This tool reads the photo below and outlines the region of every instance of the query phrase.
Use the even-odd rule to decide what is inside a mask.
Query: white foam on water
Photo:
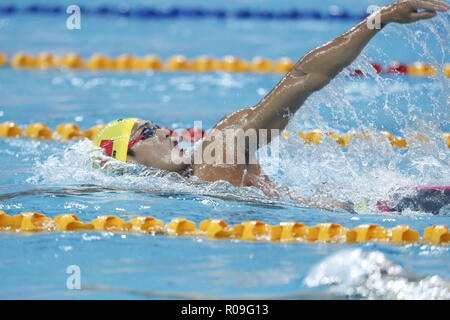
[[[304,281],[305,285],[311,288],[321,287],[334,294],[352,298],[379,299],[421,300],[428,299],[432,300],[439,299],[446,300],[450,299],[450,281],[437,276],[422,277],[404,268],[388,258],[381,251],[368,251],[358,248],[341,250],[329,256],[311,268]]]
[[[375,201],[388,199],[393,190],[403,186],[423,186],[450,185],[450,153],[442,134],[441,128],[450,122],[448,91],[448,79],[441,74],[437,77],[437,81],[409,82],[406,77],[386,77],[377,75],[369,62],[373,60],[364,53],[349,68],[360,69],[371,78],[353,80],[342,73],[322,90],[313,94],[292,119],[287,129],[292,134],[288,141],[279,137],[280,151],[279,157],[261,156],[260,161],[267,174],[280,186],[288,186],[293,191],[307,197],[336,199],[356,203],[367,200],[372,204],[368,209],[359,213],[376,213]],[[28,181],[32,183],[43,183],[48,185],[89,184],[111,187],[167,192],[185,192],[193,194],[204,194],[242,199],[256,199],[262,201],[272,201],[255,188],[237,188],[224,181],[205,183],[193,178],[187,179],[175,174],[129,164],[118,164],[124,171],[121,175],[109,174],[91,167],[91,146],[89,141],[79,141],[61,154],[56,154],[43,161],[38,161],[34,168],[34,174]],[[421,52],[425,60],[435,62],[441,69],[448,53],[447,20],[440,16],[435,19],[399,28],[386,28],[383,32],[399,32],[405,40],[405,47],[410,46]],[[360,135],[353,137],[348,148],[343,149],[329,136],[319,146],[303,144],[294,133],[299,130],[319,129],[325,132],[334,130],[336,125],[341,135],[350,129],[362,129],[371,139],[365,139]],[[235,87],[242,88],[253,81],[222,73],[217,75],[205,74],[196,78],[192,76],[175,77],[171,81],[177,84],[190,84],[201,87],[201,83],[212,83],[221,88]],[[387,138],[380,133],[375,114],[380,108],[387,120],[394,124],[402,136],[407,138],[408,146],[406,150],[393,148]],[[439,42],[439,52],[435,52],[426,46],[428,41]],[[363,115],[359,114],[357,105],[366,102],[369,111]],[[323,107],[331,115],[325,118],[319,111]],[[384,64],[391,60],[379,49],[379,55],[385,59]],[[421,35],[427,30],[432,30],[426,40]],[[137,85],[136,80],[129,85]]]
[[[365,55],[365,50],[349,68],[360,69],[370,78],[353,80],[342,73],[325,88],[311,96],[293,118],[287,129],[290,134],[288,141],[281,138],[281,147],[280,158],[277,164],[278,174],[272,178],[279,184],[287,184],[302,194],[313,196],[317,191],[328,194],[332,198],[358,203],[363,200],[369,200],[372,204],[367,213],[377,212],[374,203],[378,200],[387,200],[394,190],[404,186],[450,186],[450,152],[441,130],[450,124],[448,80],[440,71],[434,80],[424,80],[419,83],[405,76],[389,77],[377,75],[369,63],[375,59]],[[448,39],[449,24],[445,17],[440,16],[430,21],[424,21],[415,25],[402,26],[401,30],[394,28],[387,28],[385,32],[398,32],[405,40],[405,47],[414,45],[416,51],[420,52],[426,62],[441,70],[449,52]],[[345,149],[339,147],[331,137],[326,137],[320,145],[308,145],[298,141],[297,131],[308,131],[312,129],[318,129],[325,133],[331,131],[342,135],[349,129],[356,129],[360,135],[351,138],[349,147]],[[386,137],[380,133],[380,124],[375,121],[377,112],[382,112],[383,120],[394,125],[398,135],[407,139],[408,149],[394,148]],[[361,115],[357,106],[364,102],[367,104],[368,113]],[[276,171],[268,158],[261,162],[272,171]],[[381,58],[385,58],[384,65],[393,59],[378,49]],[[426,44],[431,41],[438,43],[438,50],[433,50]],[[330,115],[325,118],[320,112],[321,108],[327,110]],[[371,139],[364,139],[361,134],[362,129]],[[425,32],[429,34],[428,39],[420,36]]]
[[[42,161],[36,160],[33,170],[33,175],[26,181],[32,184],[43,185],[50,187],[93,186],[116,189],[153,193],[181,193],[210,196],[229,200],[246,201],[253,201],[267,203],[292,204],[279,199],[271,199],[267,197],[258,189],[251,187],[238,188],[225,181],[205,182],[195,177],[185,178],[176,173],[159,170],[132,163],[119,162],[103,155],[100,149],[95,147],[90,140],[85,139],[74,143],[64,150],[61,154],[53,155]],[[110,169],[93,168],[93,159],[108,160]]]

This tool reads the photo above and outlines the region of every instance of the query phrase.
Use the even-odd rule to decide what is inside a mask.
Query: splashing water
[[[280,184],[287,182],[293,188],[304,194],[313,194],[317,189],[326,192],[336,199],[350,200],[356,203],[363,199],[387,199],[394,189],[404,186],[450,186],[450,153],[445,140],[442,138],[443,130],[448,131],[450,121],[448,87],[448,78],[440,72],[436,75],[437,79],[418,84],[412,78],[379,76],[369,63],[375,60],[367,55],[367,51],[374,48],[368,47],[349,68],[360,69],[369,77],[366,81],[349,79],[343,72],[325,88],[311,96],[289,124],[288,131],[292,132],[319,129],[323,132],[333,131],[342,134],[351,129],[356,129],[364,132],[371,137],[371,141],[364,139],[361,134],[352,138],[348,149],[341,149],[329,136],[318,146],[305,145],[296,141],[282,141],[281,156],[279,167],[281,174],[273,179]],[[449,23],[445,17],[440,16],[432,21],[427,21],[399,28],[387,28],[383,33],[398,32],[405,40],[405,47],[408,43],[422,52],[423,61],[428,61],[441,71],[449,53],[448,38]],[[409,148],[405,150],[394,148],[386,138],[378,131],[387,129],[395,135],[405,137]],[[380,48],[375,49],[384,65],[393,58],[385,55]],[[427,44],[431,42],[438,45],[436,50]]]
[[[441,299],[445,300],[450,299],[450,282],[438,276],[422,277],[404,268],[388,258],[381,251],[366,251],[359,248],[357,249],[341,250],[326,258],[311,269],[304,281],[307,286],[312,288],[319,287],[326,287],[329,292],[340,295],[353,298],[380,299],[407,299],[405,300]]]
[[[372,56],[376,55],[384,65],[391,60],[381,49],[368,47],[349,68],[362,70],[369,78],[353,80],[342,73],[324,89],[312,95],[290,122],[287,131],[292,132],[319,129],[325,132],[332,131],[343,134],[350,129],[360,129],[370,136],[371,140],[365,139],[360,135],[353,137],[348,148],[342,148],[328,135],[319,146],[304,144],[294,138],[286,140],[280,137],[277,141],[281,146],[279,155],[276,159],[262,155],[259,160],[266,172],[279,185],[286,186],[305,196],[314,197],[318,191],[327,197],[357,203],[368,198],[373,201],[387,199],[393,190],[403,186],[418,186],[450,185],[450,152],[441,134],[447,129],[450,122],[448,91],[448,79],[439,73],[437,79],[418,83],[405,77],[384,77],[377,75],[369,62],[375,60]],[[32,183],[44,183],[49,185],[86,184],[152,192],[173,192],[206,195],[251,201],[271,202],[280,200],[268,199],[256,188],[236,188],[223,181],[205,183],[193,178],[183,178],[178,175],[124,163],[125,172],[119,176],[91,168],[91,144],[87,141],[81,141],[73,145],[60,156],[52,156],[43,162],[37,162],[34,176],[27,180]],[[383,33],[399,33],[412,48],[421,51],[425,61],[431,61],[441,70],[448,53],[448,21],[440,16],[436,19],[398,28],[386,28]],[[396,135],[406,137],[409,149],[401,150],[393,148],[386,137],[378,132],[386,127]],[[428,42],[438,43],[438,49],[429,47]],[[216,77],[207,74],[208,81],[215,81]],[[233,78],[228,78],[226,86],[234,82]],[[370,207],[368,212],[376,211],[374,207]]]
[[[99,149],[94,146],[90,140],[86,139],[75,143],[66,149],[61,156],[50,156],[44,162],[37,161],[34,170],[34,175],[26,181],[30,183],[58,187],[79,186],[98,186],[106,188],[162,194],[176,194],[180,193],[211,196],[227,200],[297,205],[288,200],[267,198],[260,190],[252,187],[244,187],[238,188],[225,181],[205,182],[195,177],[185,178],[176,173],[155,169],[132,163],[125,163],[113,160],[114,170],[97,169],[93,167],[93,158],[106,158]]]

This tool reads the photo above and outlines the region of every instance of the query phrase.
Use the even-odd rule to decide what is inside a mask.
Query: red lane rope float
[[[193,222],[183,218],[175,218],[166,224],[162,221],[150,216],[138,216],[128,221],[114,215],[102,215],[88,222],[81,222],[75,214],[61,214],[52,219],[40,213],[34,212],[21,212],[13,217],[0,210],[0,231],[7,232],[40,232],[63,231],[101,231],[152,234],[150,235],[162,234],[170,236],[191,236],[218,239],[236,239],[250,241],[290,242],[339,242],[354,243],[372,241],[385,243],[406,244],[421,242],[436,245],[448,245],[450,241],[450,234],[447,225],[435,225],[425,228],[421,237],[418,231],[412,229],[407,225],[398,225],[392,228],[386,228],[373,224],[364,224],[351,229],[335,223],[320,223],[314,226],[308,226],[302,223],[293,221],[282,222],[277,225],[272,225],[256,220],[245,221],[236,225],[229,225],[222,219],[209,219],[201,221],[198,226]]]
[[[52,131],[47,125],[41,122],[33,123],[29,125],[23,130],[18,124],[13,121],[6,121],[0,124],[0,137],[25,137],[33,139],[48,140],[67,140],[87,138],[91,140],[104,125],[102,124],[95,125],[88,129],[82,130],[77,124],[69,123],[60,124],[56,126],[56,130]],[[371,139],[370,135],[363,131],[358,132],[353,130],[341,135],[331,132],[324,132],[320,130],[313,130],[308,132],[298,131],[297,134],[304,143],[317,145],[323,141],[326,136],[331,136],[337,143],[343,147],[348,147],[352,138],[358,135],[367,140]],[[200,128],[188,128],[175,130],[164,125],[163,128],[169,131],[170,135],[183,141],[188,142],[196,142],[205,136],[207,132]],[[432,140],[423,134],[418,133],[407,138],[397,137],[387,131],[379,131],[380,134],[386,137],[393,147],[400,148],[407,148],[408,144],[407,140],[412,141],[429,142]],[[450,147],[450,133],[443,133],[442,137],[446,142],[449,149]],[[289,139],[291,135],[287,132],[282,132],[284,138]]]
[[[220,59],[207,56],[200,56],[190,60],[182,55],[175,55],[164,60],[155,55],[149,55],[142,57],[129,54],[122,54],[114,58],[109,57],[102,53],[95,53],[85,60],[79,55],[75,53],[70,53],[59,56],[47,52],[31,55],[25,52],[19,52],[13,55],[9,61],[7,55],[0,52],[0,65],[7,65],[17,68],[36,68],[40,69],[57,68],[64,68],[98,70],[110,70],[123,71],[127,70],[142,71],[148,70],[159,71],[209,72],[215,71],[234,72],[277,73],[285,73],[292,69],[294,63],[290,58],[284,57],[274,61],[263,57],[254,57],[250,62],[236,56],[226,56]],[[397,62],[392,62],[384,68],[378,63],[374,62],[370,64],[378,74],[405,74],[417,76],[430,76],[438,74],[438,68],[423,62],[416,62],[412,64],[408,64]],[[450,77],[450,62],[443,66],[442,71],[445,76]],[[357,76],[366,75],[361,69],[349,70],[349,74]]]

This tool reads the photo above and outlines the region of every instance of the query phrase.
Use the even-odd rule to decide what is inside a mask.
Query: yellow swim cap
[[[127,158],[128,146],[133,126],[138,119],[139,118],[129,118],[125,119],[121,119],[115,120],[110,122],[102,128],[94,138],[93,142],[95,146],[103,148],[107,156],[110,156],[118,160],[126,162]]]

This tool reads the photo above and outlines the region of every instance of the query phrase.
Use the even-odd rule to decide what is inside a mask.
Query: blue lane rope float
[[[331,6],[327,12],[321,12],[317,10],[305,10],[291,9],[281,10],[259,9],[244,8],[230,9],[219,8],[209,9],[198,7],[174,7],[163,9],[152,7],[138,7],[134,8],[126,5],[113,6],[101,5],[100,6],[91,8],[80,6],[80,10],[82,14],[86,14],[100,16],[121,16],[129,18],[154,19],[198,18],[237,19],[285,20],[362,20],[369,15],[364,11],[357,13],[351,13],[337,6]],[[32,4],[26,6],[18,6],[12,3],[0,5],[0,14],[6,15],[19,14],[66,14],[65,6],[58,5]]]

